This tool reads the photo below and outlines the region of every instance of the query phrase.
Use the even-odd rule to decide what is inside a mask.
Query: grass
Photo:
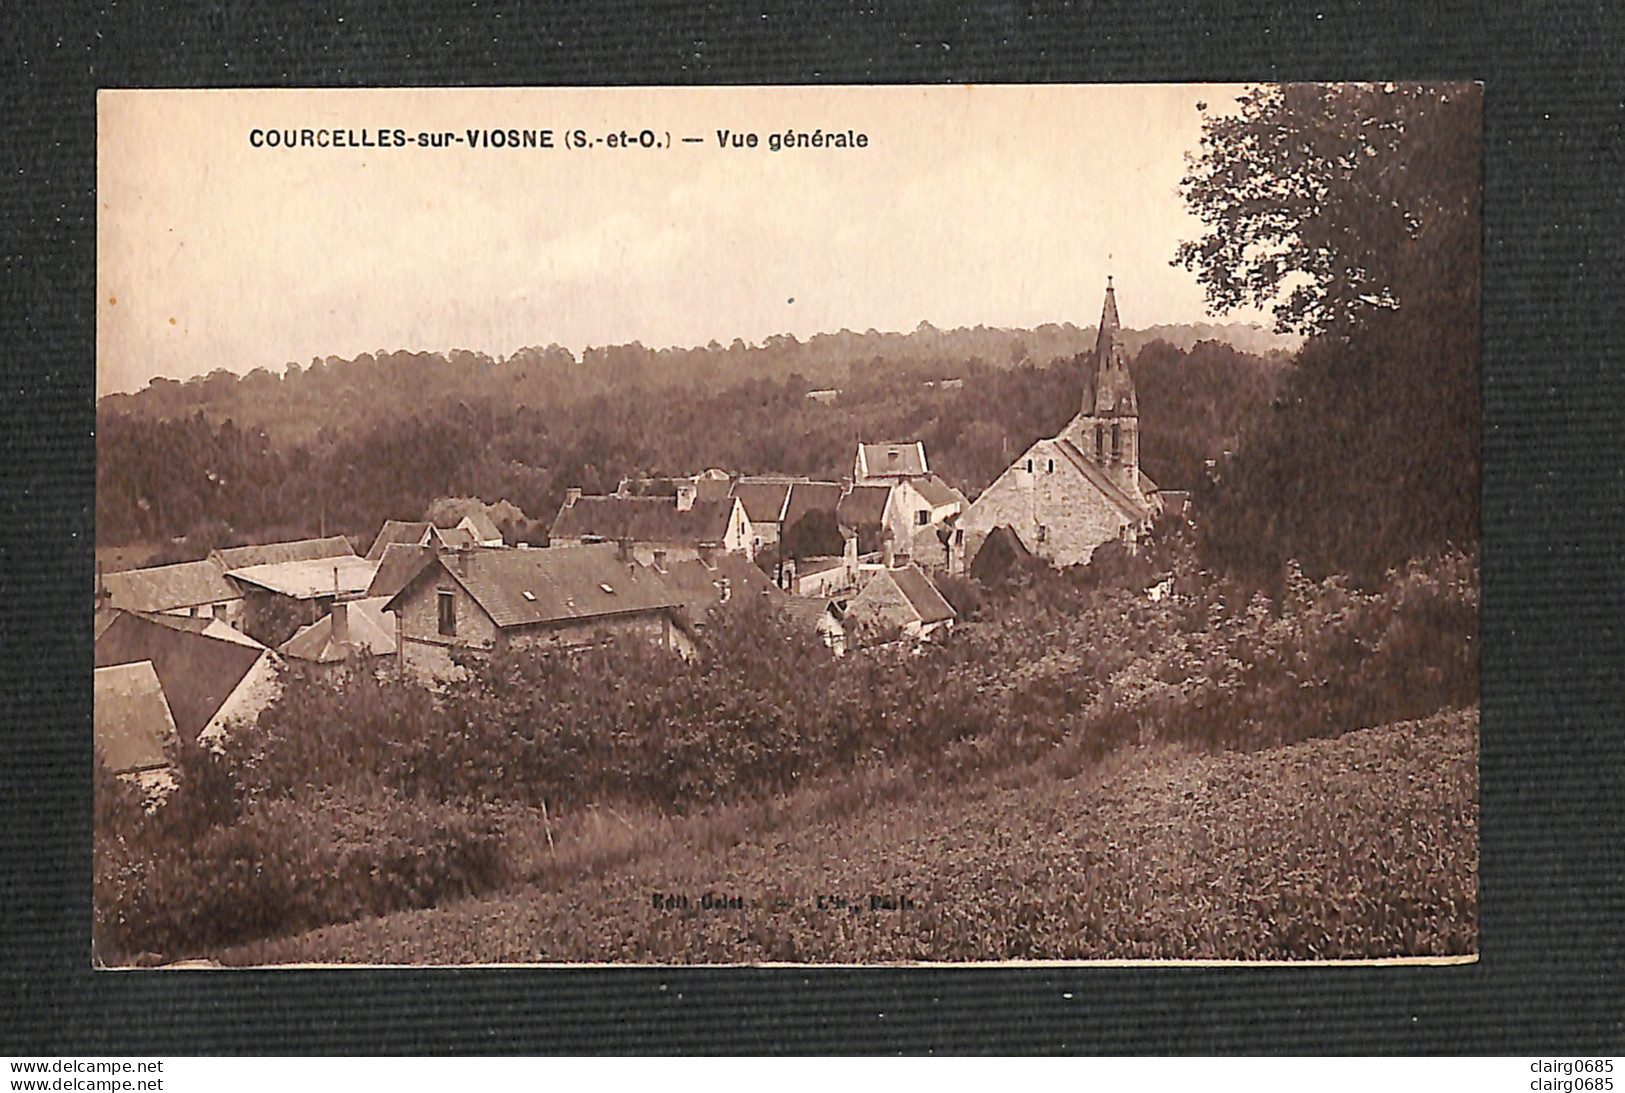
[[[594,962],[648,963],[883,962],[1122,958],[1281,959],[1465,955],[1477,948],[1477,710],[1469,709],[1253,753],[1209,753],[1174,745],[1129,747],[1071,777],[1057,776],[1051,763],[979,788],[921,791],[905,777],[877,771],[821,791],[681,820],[587,811],[553,823],[553,849],[529,816],[510,816],[510,831],[532,882],[515,892],[368,919],[232,949],[218,955],[227,965],[308,962],[413,963]],[[655,895],[686,897],[687,906],[654,907]],[[743,906],[701,907],[707,895]]]

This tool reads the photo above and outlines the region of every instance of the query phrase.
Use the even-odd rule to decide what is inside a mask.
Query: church
[[[1116,539],[1133,544],[1159,508],[1158,488],[1139,468],[1138,408],[1113,289],[1109,276],[1090,377],[1079,414],[1054,437],[1038,440],[977,498],[958,519],[964,540],[957,566],[962,572],[996,527],[1007,526],[1030,552],[1059,567],[1087,563],[1099,545]]]

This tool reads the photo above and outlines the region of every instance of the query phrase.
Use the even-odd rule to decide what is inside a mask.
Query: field
[[[907,779],[854,779],[844,796],[828,791],[674,822],[597,815],[535,849],[528,885],[499,895],[377,917],[227,950],[216,957],[229,965],[307,962],[424,963],[549,962],[689,963],[874,962],[1148,958],[1253,960],[1466,955],[1477,951],[1477,710],[1470,709],[1261,751],[1208,752],[1177,745],[1130,746],[1068,778],[1042,760],[978,787],[917,791]]]

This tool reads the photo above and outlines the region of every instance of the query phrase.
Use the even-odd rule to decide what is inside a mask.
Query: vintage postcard
[[[1464,961],[1477,954],[1481,88],[1471,84],[959,86],[193,91],[102,91],[98,103],[95,959],[99,967],[506,964],[871,964],[1126,961]]]

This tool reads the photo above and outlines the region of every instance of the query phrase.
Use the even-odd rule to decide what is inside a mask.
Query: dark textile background
[[[0,649],[4,649],[4,910],[0,914],[0,1053],[577,1052],[587,1051],[1589,1053],[1625,1051],[1620,653],[1623,468],[1617,444],[1622,333],[1619,266],[1625,78],[1618,18],[1608,6],[1573,2],[1234,4],[1078,2],[1052,8],[1021,3],[879,12],[870,6],[478,3],[301,9],[262,0],[235,4],[6,7],[4,274],[6,451]],[[400,971],[94,974],[89,965],[95,202],[96,87],[773,82],[1001,82],[1392,78],[1486,80],[1485,412],[1482,775],[1482,961],[1460,968]]]

